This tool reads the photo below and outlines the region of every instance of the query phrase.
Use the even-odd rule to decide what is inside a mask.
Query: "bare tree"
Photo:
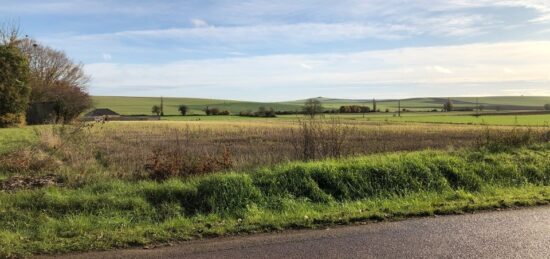
[[[20,36],[19,38],[20,31],[18,23],[14,22],[5,22],[0,25],[0,45],[7,45],[5,46],[12,45],[17,45],[20,40]]]
[[[30,78],[29,82],[32,88],[31,98],[30,99],[31,103],[55,103],[57,120],[70,121],[79,116],[79,114],[92,106],[91,99],[87,92],[87,85],[90,79],[84,72],[82,64],[73,62],[65,53],[40,44],[37,41],[27,38],[17,41],[17,46],[26,56],[29,62],[30,74]]]
[[[314,118],[316,114],[322,113],[323,109],[321,102],[318,100],[313,98],[311,99],[306,100],[305,104],[303,108],[304,113],[312,118]]]

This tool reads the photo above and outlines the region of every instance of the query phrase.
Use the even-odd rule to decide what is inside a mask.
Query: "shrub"
[[[182,116],[185,116],[186,115],[188,111],[188,107],[185,105],[180,105],[178,108],[179,111]]]
[[[207,116],[214,115],[230,115],[230,112],[227,110],[221,110],[218,108],[212,108],[206,107],[204,110],[204,111]]]
[[[161,181],[174,177],[186,177],[196,175],[201,175],[226,170],[231,168],[233,164],[229,150],[225,146],[219,154],[212,155],[208,153],[193,152],[187,149],[179,147],[173,150],[155,150],[152,155],[145,165],[145,169],[148,173],[148,178]]]
[[[22,54],[16,47],[9,45],[0,45],[0,87],[1,91],[0,98],[0,127],[4,127],[18,125],[24,123],[24,115],[28,105],[31,92],[31,89],[29,83],[29,71],[27,59]]]
[[[258,111],[254,112],[250,111],[250,110],[242,112],[239,113],[239,116],[252,117],[276,117],[276,114],[273,108],[266,109],[266,108],[262,106],[263,107],[259,107]]]
[[[371,108],[367,106],[349,105],[351,106],[341,106],[339,110],[340,113],[366,113],[371,112]],[[375,111],[374,109],[373,112]]]

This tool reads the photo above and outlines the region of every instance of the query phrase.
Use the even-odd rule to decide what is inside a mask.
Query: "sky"
[[[76,62],[81,62],[91,78],[88,88],[93,95],[191,97],[262,101],[293,100],[319,96],[337,98],[387,98],[510,95],[550,95],[550,0],[544,0],[300,0],[247,0],[243,1],[217,0],[158,1],[120,0],[0,0],[0,21],[18,21],[22,33],[56,49],[63,50]]]

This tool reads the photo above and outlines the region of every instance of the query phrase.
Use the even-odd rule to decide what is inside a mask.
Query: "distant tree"
[[[212,115],[218,115],[220,112],[221,111],[217,108],[210,108],[210,110],[209,114]]]
[[[549,109],[550,111],[550,104],[545,104],[544,107],[544,109],[548,111]]]
[[[188,111],[188,107],[185,105],[179,105],[178,109],[181,115],[184,116],[186,115]]]
[[[161,112],[161,110],[160,106],[157,105],[153,105],[152,108],[151,112],[154,114],[157,114],[155,115],[160,116]]]
[[[377,104],[375,98],[373,98],[373,107],[372,112],[377,112]]]
[[[218,108],[210,108],[207,106],[204,110],[204,111],[207,116],[214,115],[230,115],[230,112],[227,110],[221,110]]]
[[[443,108],[444,111],[449,112],[453,111],[454,106],[450,98],[448,98],[448,100],[444,103]]]
[[[9,43],[9,41],[2,39],[0,47],[0,127],[14,126],[24,122],[25,114],[28,104],[31,91],[30,85],[28,84],[29,72],[27,60],[20,50]]]
[[[321,102],[317,99],[309,99],[307,100],[306,100],[303,110],[304,114],[305,114],[313,118],[318,114],[323,112],[323,108]]]

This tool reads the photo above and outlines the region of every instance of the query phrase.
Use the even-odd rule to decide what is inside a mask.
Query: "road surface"
[[[324,230],[289,231],[280,233],[255,235],[195,241],[156,249],[131,249],[68,255],[71,258],[427,258],[550,258],[550,206],[542,207],[452,216],[434,217],[405,220],[406,221],[375,223],[357,226],[338,227]]]

